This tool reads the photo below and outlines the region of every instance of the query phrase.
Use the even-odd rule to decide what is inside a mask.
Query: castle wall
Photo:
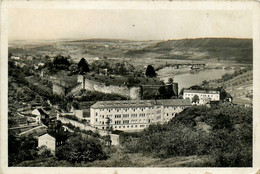
[[[53,83],[53,94],[61,95],[64,96],[65,94],[65,88],[57,84]]]
[[[68,94],[72,94],[79,93],[82,88],[83,90],[82,84],[80,83],[78,84],[74,87],[72,88]]]
[[[81,84],[82,89],[85,89],[91,91],[96,91],[108,94],[116,94],[132,99],[141,99],[141,87],[135,87],[119,86],[109,85],[107,86],[103,83],[97,82],[84,78],[84,76],[83,75],[79,75],[78,78],[78,83],[82,83]]]

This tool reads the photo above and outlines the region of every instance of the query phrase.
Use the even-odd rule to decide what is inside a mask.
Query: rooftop
[[[219,94],[220,92],[219,91],[215,91],[211,90],[212,91],[202,90],[184,90],[183,94],[184,93],[197,93],[210,94]]]
[[[90,107],[93,108],[125,108],[142,107],[146,107],[161,106],[161,105],[166,106],[190,106],[191,104],[189,99],[169,99],[167,100],[130,100],[112,101],[99,101]]]

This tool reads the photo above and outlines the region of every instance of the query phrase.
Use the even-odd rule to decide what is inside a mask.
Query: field
[[[83,57],[90,61],[91,61],[96,57],[105,57],[112,59],[134,59],[134,63],[140,59],[145,59],[145,61],[150,63],[150,59],[156,59],[156,63],[175,60],[190,61],[207,61],[211,59],[218,60],[233,61],[243,63],[252,63],[253,58],[252,55],[252,39],[240,39],[218,38],[201,38],[199,39],[185,39],[179,40],[157,41],[139,41],[121,40],[101,39],[79,40],[64,40],[48,41],[36,42],[14,41],[9,44],[9,51],[15,54],[29,54],[34,55],[39,54],[53,56],[58,54],[69,55],[76,61]],[[138,64],[142,66],[146,64]]]

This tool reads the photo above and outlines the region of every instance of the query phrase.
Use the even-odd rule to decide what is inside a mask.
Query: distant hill
[[[232,60],[242,63],[252,63],[253,59],[253,43],[252,39],[245,39],[223,38],[200,38],[196,39],[191,39],[171,40],[159,42],[153,46],[149,46],[142,50],[131,50],[126,53],[126,55],[133,56],[141,56],[150,53],[161,54],[158,58],[181,59],[198,59],[196,60],[206,59]]]
[[[101,57],[105,56],[109,58],[111,57],[124,58],[147,58],[189,60],[205,60],[209,59],[222,60],[228,60],[243,63],[247,63],[252,64],[253,60],[253,43],[252,39],[219,38],[200,38],[196,39],[186,39],[162,41],[139,41],[119,39],[99,39],[65,40],[67,39],[62,40],[34,42],[21,42],[17,41],[9,44],[9,52],[17,54],[43,54],[52,55],[63,54],[69,55],[74,58],[85,57]]]

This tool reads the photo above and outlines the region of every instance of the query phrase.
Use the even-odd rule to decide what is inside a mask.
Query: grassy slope
[[[199,60],[207,58],[213,58],[225,60],[234,60],[240,62],[252,63],[253,58],[252,53],[253,50],[252,45],[252,39],[242,39],[220,38],[200,38],[198,39],[191,39],[173,40],[163,41],[158,43],[154,46],[147,47],[143,50],[129,50],[126,54],[134,56],[137,55],[141,56],[148,53],[160,53],[162,57],[166,58],[181,59],[197,59]]]
[[[119,155],[117,154],[106,160],[98,160],[93,162],[87,163],[81,162],[83,163],[78,163],[74,164],[64,161],[65,160],[59,161],[57,160],[52,157],[50,158],[45,158],[34,160],[24,161],[17,165],[17,166],[24,167],[191,167],[206,166],[211,163],[209,156],[197,156],[179,157],[175,157],[164,159],[148,157],[146,157],[138,153],[133,153],[135,154],[123,154]]]

